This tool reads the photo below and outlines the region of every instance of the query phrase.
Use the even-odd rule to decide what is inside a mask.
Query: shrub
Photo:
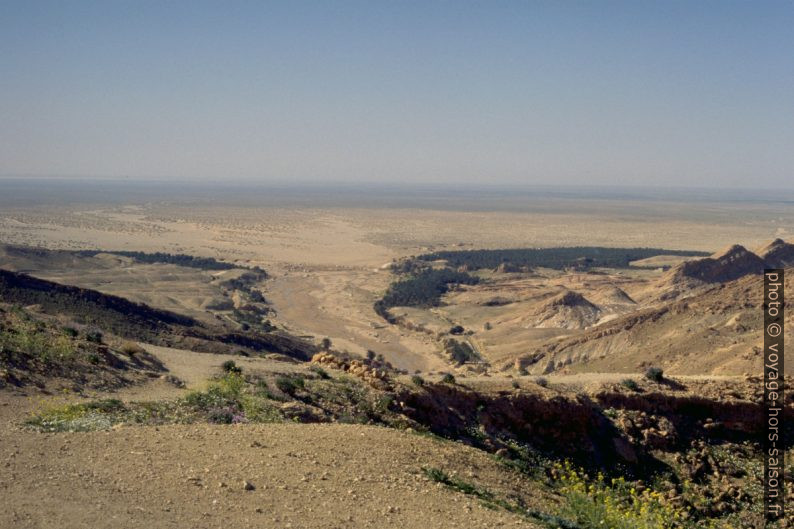
[[[304,379],[297,375],[283,375],[276,378],[275,383],[277,388],[282,392],[289,395],[293,395],[299,389],[304,388]]]
[[[66,326],[62,328],[62,332],[67,336],[74,338],[78,336],[78,332],[75,328],[67,326]]]
[[[260,397],[270,400],[282,400],[272,393],[265,380],[259,380],[256,384],[255,394]]]
[[[538,385],[545,388],[546,387],[548,387],[548,380],[544,377],[538,377],[535,381]]]
[[[206,410],[228,406],[236,406],[241,399],[245,381],[239,373],[230,372],[210,384],[206,391],[194,391],[190,393],[185,397],[184,402],[190,406],[200,409]]]
[[[515,389],[520,389],[520,384],[517,380],[513,380],[512,383],[512,387]]]
[[[458,365],[461,365],[467,362],[475,362],[481,360],[481,359],[475,350],[466,342],[460,342],[454,339],[447,339],[444,343],[444,350],[447,355],[449,355],[450,359]]]
[[[103,333],[97,330],[93,330],[86,333],[86,339],[90,342],[101,344],[103,339]]]
[[[632,391],[639,391],[639,388],[640,389],[638,384],[635,380],[627,378],[628,379],[623,379],[621,382],[622,385]]]
[[[412,383],[418,386],[424,386],[425,382],[423,378],[421,376],[417,375],[413,375],[411,378]]]
[[[128,341],[123,344],[120,349],[123,353],[131,357],[137,354],[141,354],[146,353],[146,350],[135,342]]]
[[[667,501],[661,493],[648,488],[639,491],[623,478],[614,478],[608,483],[600,473],[594,480],[582,471],[573,469],[571,465],[567,463],[562,465],[556,465],[557,483],[564,499],[561,515],[574,521],[577,527],[584,529],[600,529],[604,528],[627,529],[674,529],[692,526],[684,509],[679,509]]]
[[[452,327],[451,327],[449,331],[450,334],[455,335],[460,335],[464,333],[465,329],[460,325],[456,325]]]
[[[664,378],[664,374],[662,369],[658,367],[649,367],[644,374],[646,378],[655,382],[661,382]]]
[[[440,382],[450,384],[455,384],[456,381],[455,376],[449,373],[445,373],[442,378]]]
[[[40,431],[54,432],[63,431],[90,431],[105,430],[111,427],[114,421],[114,415],[126,411],[123,403],[117,399],[107,399],[84,403],[60,405],[46,408],[26,421],[27,425]]]
[[[221,424],[232,424],[248,422],[245,416],[245,413],[240,411],[234,407],[230,406],[226,407],[209,409],[208,416],[208,421],[212,423]]]
[[[229,373],[234,373],[238,374],[242,373],[242,368],[236,365],[236,363],[232,360],[228,360],[223,362],[221,366],[224,372]]]
[[[308,369],[314,373],[321,379],[329,379],[331,378],[329,374],[322,368],[318,366],[312,366]]]

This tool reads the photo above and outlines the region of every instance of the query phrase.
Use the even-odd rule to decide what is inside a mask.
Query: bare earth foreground
[[[131,426],[100,432],[40,434],[18,426],[43,398],[33,389],[24,395],[0,391],[0,495],[6,508],[0,510],[0,528],[121,527],[291,527],[300,528],[365,527],[468,527],[533,526],[524,519],[510,513],[486,508],[475,497],[459,494],[427,479],[422,468],[439,468],[477,481],[493,491],[513,490],[521,481],[509,482],[503,468],[484,452],[452,442],[383,427],[335,424],[274,424]],[[187,382],[187,387],[199,387],[229,357],[146,346],[163,360],[169,371]],[[156,380],[144,386],[128,388],[109,396],[127,398],[168,398],[187,392]],[[245,370],[273,366],[266,360],[234,358]],[[245,481],[254,488],[246,491]]]
[[[0,438],[0,457],[4,468],[0,480],[4,508],[0,514],[0,527],[229,527],[495,527],[527,523],[515,516],[485,508],[474,498],[457,494],[427,480],[421,472],[422,466],[440,467],[497,479],[498,465],[482,452],[384,428],[347,425],[277,425],[128,427],[106,432],[43,434],[15,430],[5,422]],[[256,488],[244,490],[246,479]]]

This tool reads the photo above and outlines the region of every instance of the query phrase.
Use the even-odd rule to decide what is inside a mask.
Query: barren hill
[[[784,268],[794,266],[794,244],[788,243],[778,238],[760,249],[757,253],[767,264],[771,268]]]
[[[716,253],[710,257],[702,259],[683,262],[670,271],[670,275],[675,278],[683,278],[694,279],[708,283],[726,282],[751,274],[761,274],[766,264],[763,259],[740,245],[733,245],[721,252]]]
[[[567,368],[578,371],[592,371],[627,372],[641,370],[651,365],[660,366],[671,372],[682,374],[696,373],[729,374],[758,373],[762,371],[762,310],[762,278],[756,275],[748,275],[737,280],[709,287],[698,295],[639,310],[587,330],[582,333],[545,346],[534,362],[533,372],[547,372]],[[787,338],[791,340],[794,315],[789,308],[787,319]],[[790,275],[786,281],[786,289],[790,289],[793,281]],[[787,372],[794,373],[794,366],[787,366]]]
[[[536,309],[534,316],[534,326],[540,328],[547,328],[582,329],[595,323],[600,318],[601,310],[587,299],[580,293],[568,290],[555,296]]]
[[[273,352],[304,359],[310,358],[317,348],[308,343],[282,332],[265,333],[252,331],[245,334],[219,325],[208,326],[192,318],[167,311],[152,308],[145,304],[132,302],[126,299],[92,290],[47,281],[24,274],[0,269],[0,302],[28,305],[35,305],[46,313],[54,315],[65,315],[85,325],[92,325],[125,338],[140,340],[144,339],[152,343],[168,346],[176,345],[197,350],[213,352],[230,352],[243,349],[258,352]]]

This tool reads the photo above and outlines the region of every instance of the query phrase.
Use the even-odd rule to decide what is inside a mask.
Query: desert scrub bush
[[[62,329],[63,334],[70,337],[71,338],[76,338],[79,334],[77,330],[73,327],[67,326],[63,326]]]
[[[260,380],[253,384],[247,383],[244,377],[239,373],[232,371],[209,383],[207,389],[203,391],[192,391],[181,401],[187,406],[197,413],[199,418],[203,417],[209,422],[221,424],[229,424],[251,422],[274,422],[282,419],[277,407],[270,400],[284,400],[276,398],[271,394],[265,381]]]
[[[320,379],[324,379],[326,380],[331,378],[329,374],[322,367],[318,366],[311,366],[310,365],[309,370],[310,371],[317,375]]]
[[[242,373],[242,368],[236,365],[236,363],[232,360],[225,360],[221,366],[223,371],[227,373],[233,373],[238,374]]]
[[[133,357],[139,354],[145,354],[146,350],[142,347],[136,343],[131,341],[125,341],[120,348],[121,352],[131,357]]]
[[[77,352],[77,347],[70,337],[63,334],[50,335],[41,324],[25,319],[20,319],[11,328],[0,331],[0,350],[5,351],[22,353],[45,363],[57,361],[72,360]]]
[[[667,501],[662,493],[648,488],[638,491],[635,485],[621,477],[607,481],[600,472],[593,480],[584,471],[575,469],[569,462],[554,465],[552,473],[563,499],[560,515],[573,521],[582,529],[682,529],[696,526],[685,509],[676,507]]]
[[[122,402],[116,399],[106,399],[85,403],[58,405],[48,405],[25,421],[25,425],[39,431],[48,432],[57,432],[70,431],[74,432],[106,430],[119,421],[118,417],[122,415],[126,410]]]
[[[640,388],[638,384],[635,380],[628,378],[621,380],[621,385],[632,391],[639,391]]]
[[[279,422],[285,420],[279,409],[276,405],[266,399],[253,396],[247,396],[241,401],[242,409],[242,415],[237,422],[254,422],[258,423],[275,422]],[[232,422],[235,422],[235,418],[233,415]]]
[[[462,335],[465,331],[464,327],[460,325],[455,325],[450,328],[449,333],[449,334],[456,335]]]
[[[548,387],[549,382],[547,381],[549,380],[544,377],[538,377],[535,381],[536,384],[542,387]]]
[[[442,378],[441,381],[442,383],[451,384],[455,384],[456,381],[455,376],[449,373],[445,373]]]
[[[192,391],[184,398],[184,402],[190,406],[202,410],[208,410],[233,405],[237,405],[242,396],[243,389],[245,385],[245,381],[241,374],[235,373],[228,373],[214,381],[210,382],[206,390],[202,391]]]
[[[517,380],[513,380],[511,383],[512,388],[516,389],[520,389],[520,384]]]
[[[547,456],[529,445],[522,444],[515,441],[508,441],[504,447],[507,451],[507,454],[490,454],[493,459],[504,466],[539,481],[545,481],[548,468],[552,467],[552,463]]]
[[[425,381],[421,376],[417,375],[413,375],[411,378],[411,382],[416,385],[422,387],[420,386],[424,386],[425,382]]]
[[[236,407],[234,406],[224,406],[226,407],[213,408],[208,410],[207,417],[209,422],[217,424],[236,424],[249,422],[244,412]]]
[[[655,382],[659,382],[663,381],[664,377],[664,373],[662,369],[658,367],[649,367],[644,374],[646,378]]]
[[[97,330],[91,330],[86,333],[86,340],[93,343],[101,344],[103,340],[103,333]]]
[[[292,396],[300,389],[303,389],[305,385],[304,379],[300,375],[295,374],[291,375],[284,375],[278,376],[275,380],[276,387],[283,393]]]
[[[260,398],[271,400],[283,400],[271,391],[268,384],[266,380],[259,379],[261,380],[257,380],[255,384],[254,395]]]
[[[504,498],[485,488],[449,475],[439,468],[422,468],[427,478],[458,492],[478,498],[486,508],[495,509],[500,508],[528,519],[533,519],[541,522],[548,527],[558,529],[582,529],[562,518],[527,508],[519,498]],[[598,529],[605,529],[603,525]]]
[[[442,470],[437,468],[429,467],[422,470],[428,478],[433,481],[447,486],[462,493],[475,496],[486,502],[491,503],[495,500],[494,494],[487,490],[479,487],[471,483],[450,476]]]

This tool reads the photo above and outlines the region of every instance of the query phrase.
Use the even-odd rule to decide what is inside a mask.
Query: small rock
[[[256,487],[250,482],[246,480],[244,480],[243,483],[243,489],[247,491],[250,491],[255,490]]]

